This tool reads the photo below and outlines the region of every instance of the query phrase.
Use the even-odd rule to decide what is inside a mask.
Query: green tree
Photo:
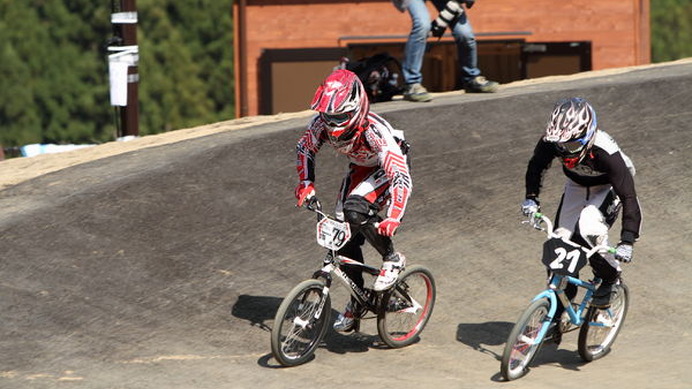
[[[651,12],[651,32],[652,62],[662,62],[684,58],[688,57],[692,57],[692,1],[688,0],[651,0],[650,6]]]
[[[71,6],[80,9],[77,13],[62,3],[36,0],[21,2],[0,0],[0,35],[4,37],[0,51],[0,62],[5,74],[13,77],[3,77],[0,86],[0,142],[10,146],[38,142],[93,142],[104,138],[105,133],[112,133],[112,126],[107,115],[106,99],[102,97],[107,89],[105,81],[103,60],[85,49],[84,44],[91,41],[99,29],[85,24],[84,20],[95,20],[95,15],[89,13],[97,9],[88,6],[88,1],[71,1]]]
[[[141,78],[140,88],[141,110],[140,128],[142,133],[154,133],[231,119],[234,115],[234,98],[232,78],[232,22],[230,1],[200,0],[168,0],[164,1],[142,0],[138,3],[139,13],[140,70]]]
[[[113,34],[111,2],[95,2],[91,0],[0,0],[0,72],[0,145],[15,146],[31,143],[92,143],[112,140],[116,134],[114,108],[110,106],[107,55],[104,44]],[[233,118],[232,47],[232,28],[231,1],[196,0],[139,0],[138,42],[140,46],[140,134],[145,135]]]

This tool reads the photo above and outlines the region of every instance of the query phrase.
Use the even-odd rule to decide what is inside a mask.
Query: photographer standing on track
[[[447,28],[452,32],[457,48],[457,56],[462,86],[467,93],[491,93],[496,91],[499,83],[485,79],[478,67],[477,44],[473,30],[466,11],[474,5],[475,0],[432,0],[433,5],[440,12],[437,18],[431,22],[430,15],[425,0],[393,0],[394,4],[399,11],[403,12],[408,11],[411,18],[412,26],[405,48],[404,58],[402,65],[405,84],[404,93],[404,99],[417,102],[426,102],[432,100],[432,96],[422,85],[422,75],[421,71],[428,38],[431,35],[438,38],[443,36]],[[466,10],[461,6],[466,4]]]
[[[336,151],[349,159],[349,171],[342,183],[336,207],[336,218],[348,221],[353,235],[351,241],[338,253],[360,262],[364,261],[361,247],[366,239],[382,256],[384,262],[374,285],[376,291],[384,290],[392,286],[405,265],[405,257],[394,251],[392,237],[401,223],[412,186],[407,157],[408,146],[404,140],[402,132],[394,130],[387,121],[369,110],[369,101],[362,83],[355,73],[340,68],[328,76],[318,88],[311,104],[311,109],[319,112],[311,120],[306,131],[297,143],[297,169],[300,182],[295,191],[298,206],[317,203],[314,186],[315,178],[315,156],[325,142],[330,144]],[[353,329],[355,305],[350,301],[335,323],[334,328],[338,331],[347,331]],[[361,272],[343,268],[350,278],[362,288],[364,282]],[[388,204],[386,218],[382,219],[377,213]]]
[[[632,259],[634,243],[639,237],[642,216],[633,179],[635,170],[631,161],[622,151],[612,137],[598,128],[596,114],[593,108],[585,99],[571,98],[558,101],[551,114],[545,134],[536,146],[526,172],[526,195],[521,207],[525,216],[539,211],[539,195],[544,174],[555,157],[560,158],[567,181],[557,212],[555,224],[569,238],[575,242],[593,247],[600,244],[607,244],[607,235],[622,208],[622,228],[616,254],[593,255],[589,260],[595,275],[603,280],[594,294],[592,305],[603,308],[609,307],[612,287],[620,275],[621,271],[618,260],[629,263]],[[567,288],[568,298],[572,299],[576,293],[576,287]]]

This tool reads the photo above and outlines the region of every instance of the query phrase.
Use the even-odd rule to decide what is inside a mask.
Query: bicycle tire
[[[331,313],[331,303],[329,295],[324,295],[324,282],[314,279],[310,279],[302,282],[292,289],[283,300],[276,313],[271,334],[271,347],[274,358],[283,366],[294,366],[302,364],[310,360],[326,333]],[[319,304],[324,301],[321,310]]]
[[[629,305],[629,289],[622,281],[613,287],[614,294],[611,303],[611,307],[607,309],[599,309],[594,307],[590,307],[587,313],[587,319],[580,329],[578,343],[578,350],[581,357],[584,361],[589,362],[599,359],[608,354],[620,331],[624,323]]]
[[[436,292],[435,282],[431,272],[426,267],[415,265],[406,269],[400,276],[394,286],[383,294],[382,302],[378,314],[377,327],[380,338],[386,345],[392,348],[401,348],[418,341],[420,335],[430,318],[435,304]]]
[[[501,374],[507,380],[514,380],[522,377],[527,374],[529,370],[529,366],[539,351],[546,337],[536,341],[536,339],[542,327],[550,324],[546,319],[550,306],[550,302],[544,298],[533,301],[521,315],[511,331],[505,346],[501,362]]]

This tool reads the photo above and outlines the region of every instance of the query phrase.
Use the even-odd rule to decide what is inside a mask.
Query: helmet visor
[[[349,121],[353,116],[353,112],[340,113],[332,114],[322,112],[320,115],[323,120],[330,126],[338,127],[343,125]]]
[[[560,142],[556,143],[557,148],[560,153],[564,155],[571,154],[575,154],[580,152],[585,146],[585,139],[577,139],[564,142]]]

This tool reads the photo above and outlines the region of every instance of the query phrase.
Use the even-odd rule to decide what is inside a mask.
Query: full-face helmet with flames
[[[585,100],[581,98],[571,98],[558,101],[555,106],[549,118],[545,134],[543,139],[547,142],[555,143],[558,151],[562,160],[563,165],[569,169],[573,169],[584,157],[592,146],[597,128],[597,120],[595,111],[591,105]]]

